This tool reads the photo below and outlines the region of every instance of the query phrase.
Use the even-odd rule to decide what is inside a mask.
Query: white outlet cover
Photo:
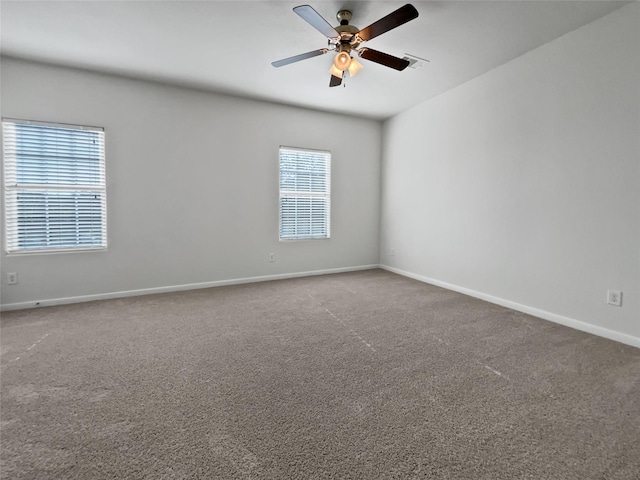
[[[617,290],[608,290],[607,295],[607,303],[611,305],[618,306],[622,306],[622,292]]]

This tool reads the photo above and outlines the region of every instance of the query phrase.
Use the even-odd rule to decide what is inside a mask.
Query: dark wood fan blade
[[[322,49],[316,50],[309,52],[290,57],[281,60],[275,61],[271,63],[274,67],[280,67],[286,65],[306,59],[321,55],[327,53],[328,49],[324,48]]]
[[[367,60],[401,71],[411,64],[409,61],[375,50],[368,48],[363,48],[359,50],[359,56]]]
[[[332,75],[331,75],[329,87],[335,87],[340,85],[342,82],[342,78]]]
[[[363,29],[357,34],[362,41],[367,41],[395,28],[405,23],[418,17],[418,12],[413,5],[407,4]]]
[[[293,11],[321,33],[329,38],[338,38],[340,35],[318,12],[308,5],[301,5],[294,8]]]

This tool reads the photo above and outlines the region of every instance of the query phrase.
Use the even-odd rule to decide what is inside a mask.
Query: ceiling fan
[[[340,10],[336,16],[340,24],[334,28],[315,10],[310,5],[299,5],[292,10],[321,33],[328,38],[328,47],[301,54],[272,62],[273,67],[280,67],[306,59],[325,54],[330,51],[336,51],[337,54],[329,71],[331,75],[329,86],[334,87],[341,84],[346,72],[353,77],[363,66],[350,54],[356,51],[361,58],[401,71],[410,65],[409,61],[366,47],[362,47],[361,44],[410,21],[418,17],[418,12],[412,4],[407,4],[361,30],[349,23],[352,17],[351,10]]]

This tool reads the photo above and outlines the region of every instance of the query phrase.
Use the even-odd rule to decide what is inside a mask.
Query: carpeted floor
[[[6,479],[412,479],[503,479],[616,480],[640,478],[640,350],[573,330],[465,296],[379,270],[358,272],[2,313],[1,400],[1,478]]]

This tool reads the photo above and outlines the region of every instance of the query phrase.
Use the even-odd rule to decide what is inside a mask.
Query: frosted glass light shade
[[[337,54],[334,60],[334,65],[338,70],[343,71],[347,70],[352,60],[350,54],[344,51]]]
[[[352,58],[350,63],[348,67],[349,74],[352,78],[354,76],[363,68],[361,64],[354,58]]]
[[[343,71],[340,70],[336,68],[336,67],[333,63],[329,71],[330,74],[340,78],[344,77],[343,76]]]

